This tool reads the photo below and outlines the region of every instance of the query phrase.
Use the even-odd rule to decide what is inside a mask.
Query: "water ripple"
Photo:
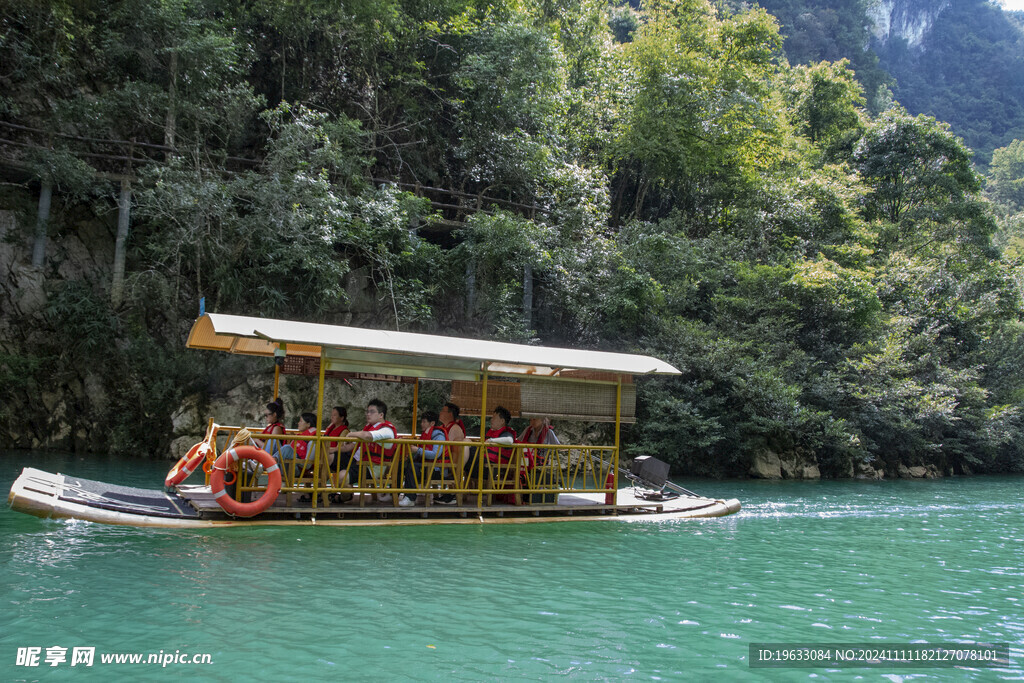
[[[18,646],[91,645],[108,652],[211,652],[215,665],[188,675],[199,680],[233,680],[242,675],[270,678],[448,678],[456,680],[532,679],[562,676],[575,679],[766,679],[747,666],[747,647],[753,642],[1014,642],[1013,666],[992,677],[1024,678],[1024,617],[1021,602],[1024,549],[1021,527],[1020,478],[982,478],[907,482],[685,482],[686,487],[744,501],[744,512],[729,518],[652,524],[607,523],[389,529],[261,528],[197,532],[133,529],[35,519],[0,511],[2,606],[0,610],[0,679],[26,678],[11,666]],[[853,677],[865,672],[794,669],[781,671],[783,680]],[[117,479],[126,468],[122,461],[92,463],[80,476]],[[935,669],[927,677],[960,681],[964,671]],[[912,671],[864,678],[904,680],[921,677]],[[154,463],[146,476],[161,479],[167,464]],[[152,675],[138,668],[128,674],[144,680]]]

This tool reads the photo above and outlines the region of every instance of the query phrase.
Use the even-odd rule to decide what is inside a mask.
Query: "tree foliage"
[[[991,240],[998,227],[1003,244],[1021,210],[1019,142],[995,152],[985,202],[969,151],[944,123],[879,104],[884,83],[867,57],[848,63],[825,44],[863,44],[864,26],[845,23],[864,7],[856,1],[799,15],[800,2],[774,3],[821,35],[819,42],[789,32],[784,60],[779,25],[766,11],[701,0],[660,0],[638,8],[575,0],[535,3],[413,2],[164,2],[120,1],[108,3],[7,3],[0,35],[0,114],[22,124],[47,127],[69,142],[23,162],[69,204],[55,231],[91,210],[103,221],[103,195],[74,190],[97,185],[111,169],[80,153],[82,138],[103,137],[167,145],[130,170],[134,200],[125,306],[112,310],[97,279],[72,285],[54,277],[43,317],[19,316],[12,325],[44,331],[67,355],[47,364],[28,347],[0,358],[9,385],[31,406],[34,387],[74,383],[73,369],[106,352],[112,334],[124,377],[107,378],[108,409],[88,412],[117,448],[126,448],[138,423],[153,424],[146,446],[158,450],[180,396],[204,386],[204,370],[182,359],[180,341],[203,295],[210,310],[656,354],[678,366],[682,375],[639,383],[640,429],[625,435],[628,453],[654,453],[689,473],[742,476],[765,450],[819,466],[826,476],[849,476],[857,467],[929,464],[945,471],[1024,469],[1019,268]],[[433,201],[404,190],[426,184],[455,191]],[[4,190],[12,208],[32,205],[18,190]]]

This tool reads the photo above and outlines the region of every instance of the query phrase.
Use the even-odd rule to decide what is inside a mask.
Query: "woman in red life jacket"
[[[362,430],[351,432],[347,435],[366,443],[359,446],[357,452],[353,457],[356,461],[367,457],[370,464],[376,471],[374,476],[380,477],[386,468],[390,464],[397,447],[397,443],[379,444],[383,440],[397,439],[397,430],[394,425],[386,421],[387,406],[383,401],[375,398],[368,403],[366,410],[367,425]],[[398,504],[403,507],[411,506],[415,504],[414,496],[407,496],[401,493]],[[358,467],[353,466],[349,472],[349,479],[354,485],[358,480]]]
[[[331,469],[331,477],[334,486],[339,486],[345,473],[347,461],[334,464],[340,453],[350,453],[354,447],[352,443],[343,443],[339,451],[339,442],[334,441],[328,443],[328,464]],[[332,410],[329,424],[325,427],[324,432],[325,436],[344,437],[349,433],[349,427],[346,408],[336,405]],[[332,500],[336,497],[340,500],[341,494],[332,494]]]
[[[344,407],[336,406],[332,408],[330,422],[325,428],[324,432],[326,436],[333,437],[342,437],[346,436],[349,430],[347,411]],[[338,442],[329,442],[328,450],[332,461],[338,449]]]
[[[545,418],[537,417],[531,417],[530,424],[519,437],[519,441],[523,443],[557,445],[561,443]],[[527,467],[543,466],[551,449],[525,449],[524,454],[527,461]]]
[[[413,449],[409,459],[405,463],[403,475],[404,479],[403,488],[416,488],[415,472],[417,468],[424,470],[425,483],[433,477],[435,463],[445,462],[448,456],[441,444],[417,446]],[[423,441],[446,441],[444,430],[438,424],[438,414],[428,410],[423,413],[420,420],[421,433],[419,439]]]
[[[283,403],[279,397],[265,406],[264,416],[267,426],[263,429],[262,434],[266,435],[283,434],[285,433],[284,425],[285,411]],[[255,439],[255,443],[257,447],[275,457],[279,456],[282,444],[280,440],[274,439],[261,440]]]
[[[465,441],[466,437],[465,426],[459,417],[460,409],[458,405],[448,401],[439,410],[437,427],[442,430],[447,441]],[[466,448],[461,446],[447,446],[448,456],[458,467],[467,468]],[[436,501],[443,504],[451,504],[456,502],[456,496],[452,494],[444,494],[437,497]]]
[[[307,469],[312,467],[312,461],[315,451],[315,442],[303,440],[292,442],[296,459],[303,460],[307,460],[307,454],[310,461],[307,465]],[[316,436],[316,431],[315,424],[316,418],[314,414],[306,412],[301,414],[298,422],[299,436],[311,437]]]

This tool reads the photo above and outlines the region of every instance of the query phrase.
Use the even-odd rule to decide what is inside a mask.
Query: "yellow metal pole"
[[[275,357],[274,374],[274,383],[272,401],[277,399],[279,395],[280,369],[280,366],[276,363],[276,359]]]
[[[418,423],[417,419],[418,407],[418,397],[420,382],[419,378],[416,378],[414,384],[411,425],[410,431],[413,436],[417,436]]]
[[[612,461],[612,471],[613,481],[617,481],[617,477],[619,461],[620,435],[621,413],[622,381],[621,375],[619,375],[616,390],[616,407],[615,438],[614,451]],[[617,484],[615,484],[612,501],[617,505]]]
[[[483,491],[483,486],[484,482],[483,475],[484,465],[483,461],[486,456],[485,452],[484,443],[486,439],[487,421],[488,416],[487,409],[488,363],[483,363],[483,373],[480,415],[481,420],[479,445],[477,449],[478,469],[478,507],[482,507]]]
[[[319,491],[321,482],[320,477],[320,464],[322,459],[326,464],[326,449],[322,447],[324,442],[320,441],[322,433],[323,409],[324,400],[326,359],[324,357],[323,350],[321,350],[318,383],[318,392],[316,416],[316,437],[315,448],[316,456],[314,461],[312,507],[315,509],[318,505]]]

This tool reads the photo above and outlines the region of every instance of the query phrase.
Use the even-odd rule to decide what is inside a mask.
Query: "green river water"
[[[740,498],[745,509],[727,518],[654,523],[599,522],[394,528],[263,528],[202,531],[148,530],[39,519],[0,508],[0,681],[33,680],[475,680],[1023,680],[1024,674],[1024,477],[979,477],[921,481],[861,482],[679,482],[708,496]],[[749,668],[748,645],[752,643],[1010,643],[1010,666],[996,669]],[[129,485],[159,488],[170,463],[13,452],[0,454],[0,485],[5,493],[24,465]],[[210,663],[102,663],[101,654],[209,655]],[[94,665],[70,664],[75,647],[94,648]],[[66,661],[47,664],[48,648],[67,648]],[[36,667],[18,660],[31,647],[41,648]]]

